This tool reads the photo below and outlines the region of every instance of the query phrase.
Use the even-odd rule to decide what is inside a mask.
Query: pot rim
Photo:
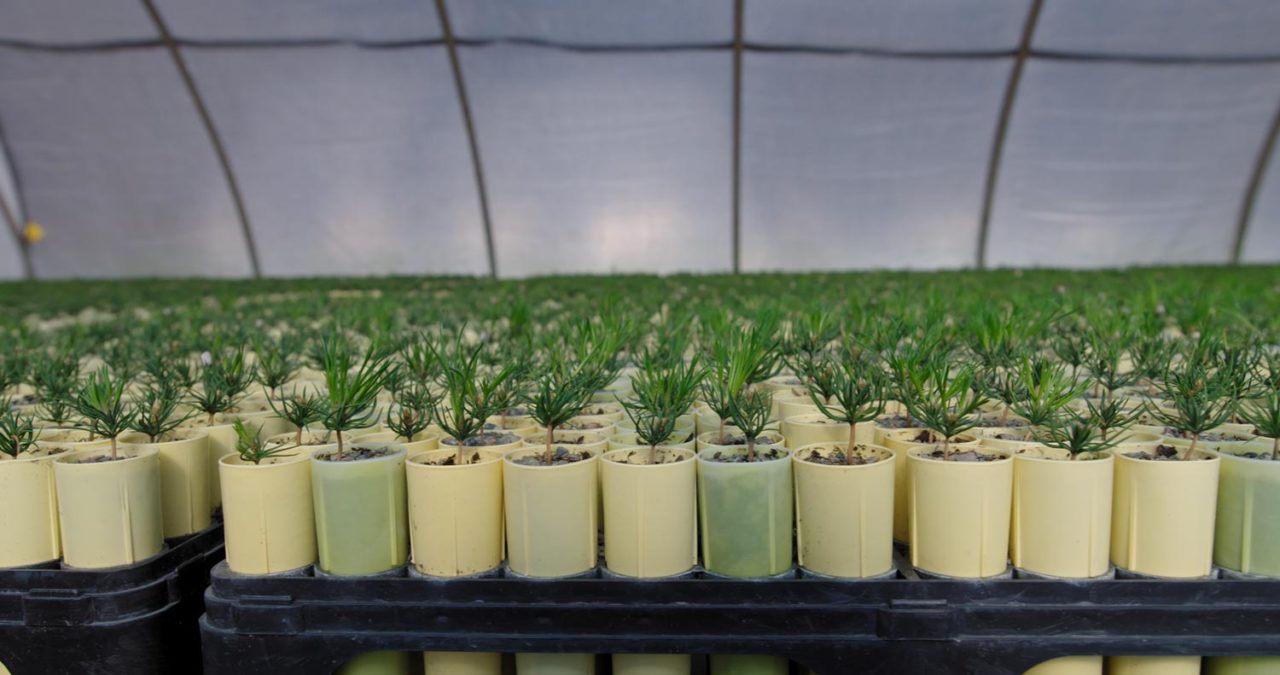
[[[284,460],[282,461],[275,461],[268,464],[255,464],[242,459],[240,455],[234,452],[219,458],[218,462],[219,466],[224,466],[232,470],[258,471],[276,467],[288,466],[297,463],[309,461],[311,454],[307,446],[299,446],[297,454],[288,455],[278,455],[268,459]]]
[[[697,451],[666,445],[659,445],[655,447],[659,450],[678,454],[682,457],[677,461],[658,464],[635,464],[628,462],[618,461],[610,456],[633,452],[638,449],[643,450],[648,450],[650,446],[644,445],[636,445],[610,450],[600,455],[601,461],[621,466],[640,468],[657,468],[683,464],[695,460],[697,455]]]
[[[587,459],[565,464],[541,465],[520,464],[515,462],[514,458],[526,454],[535,454],[543,451],[538,448],[521,447],[507,452],[502,457],[504,467],[514,467],[520,470],[552,470],[573,468],[593,463],[598,461],[602,453],[588,449],[584,451],[590,455]]]
[[[318,446],[309,453],[311,462],[335,465],[344,465],[394,461],[398,458],[402,458],[408,453],[402,444],[389,442],[374,442],[360,443],[359,438],[348,444],[352,449],[357,445],[379,447],[393,447],[395,451],[378,457],[359,459],[349,461],[333,462],[319,458],[322,453],[336,449],[337,443]]]
[[[406,467],[412,467],[416,470],[461,470],[471,467],[481,466],[501,461],[506,453],[490,449],[495,446],[473,448],[480,453],[480,461],[462,465],[443,465],[429,464],[419,460],[436,455],[444,456],[449,455],[456,455],[456,448],[441,448],[416,452],[406,459]]]
[[[847,465],[843,464],[827,464],[810,462],[800,456],[803,451],[819,447],[827,448],[832,447],[842,448],[848,443],[844,441],[810,443],[795,449],[791,452],[793,464],[808,466],[821,470],[844,470],[849,471],[859,469],[869,469],[883,465],[892,465],[896,460],[896,455],[886,447],[872,443],[860,443],[856,444],[873,450],[881,457],[878,461],[868,464]]]
[[[1007,451],[977,447],[973,448],[965,448],[986,451],[982,454],[991,454],[1000,456],[1001,458],[993,461],[973,462],[959,462],[925,457],[921,457],[919,453],[936,448],[939,444],[923,444],[922,447],[910,448],[907,452],[908,457],[923,462],[935,462],[946,465],[971,466],[987,466],[1011,463],[1014,455]]]
[[[942,444],[936,441],[932,442],[923,442],[898,439],[897,436],[906,433],[918,434],[921,430],[926,430],[936,434],[937,433],[922,427],[920,428],[908,428],[896,429],[886,432],[886,438],[891,437],[900,442],[918,447],[930,447]],[[970,430],[952,437],[957,439],[966,437],[971,440],[957,440],[952,442],[952,445],[973,444],[980,443],[981,439]]]
[[[159,451],[154,447],[145,447],[133,444],[120,443],[118,447],[118,454],[130,453],[130,455],[118,460],[98,463],[83,463],[67,461],[74,457],[106,455],[110,455],[110,447],[87,449],[62,453],[53,457],[53,463],[77,469],[110,465],[119,465],[154,456],[158,457]]]
[[[722,446],[718,445],[711,447],[697,449],[696,459],[698,463],[741,468],[756,466],[765,466],[783,462],[789,462],[793,453],[790,449],[785,448],[782,444],[763,446],[772,449],[778,449],[784,452],[783,456],[773,459],[769,459],[752,462],[721,462],[704,456],[705,453],[722,448],[745,451],[745,446]],[[757,445],[757,449],[762,446]]]
[[[165,446],[201,440],[210,436],[206,427],[195,427],[181,428],[181,427],[170,432],[188,432],[192,433],[191,437],[175,440],[150,442],[144,433],[131,430],[123,434],[118,437],[118,442],[131,445],[148,446]],[[137,438],[139,437],[143,440],[125,440],[127,439]]]

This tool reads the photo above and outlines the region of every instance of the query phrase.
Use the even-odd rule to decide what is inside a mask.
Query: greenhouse
[[[1280,5],[1259,0],[858,0],[416,0],[42,0],[0,0],[0,303],[0,674],[559,675],[1278,675],[1280,667],[1280,114]]]

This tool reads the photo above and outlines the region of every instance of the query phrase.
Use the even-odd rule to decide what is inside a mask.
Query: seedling
[[[1280,460],[1280,391],[1273,389],[1264,396],[1261,401],[1244,403],[1237,414],[1248,423],[1253,425],[1258,435],[1272,439],[1271,460]]]
[[[1014,412],[1025,419],[1033,427],[1050,427],[1061,415],[1064,408],[1087,388],[1087,383],[1079,383],[1067,371],[1066,364],[1036,356],[1023,358],[1003,393],[1011,401],[1009,405]]]
[[[736,425],[746,440],[747,462],[755,461],[758,438],[770,427],[770,417],[772,412],[773,394],[768,388],[745,388],[730,401],[730,414]]]
[[[267,445],[261,437],[260,429],[251,430],[245,426],[241,420],[235,420],[232,425],[236,435],[236,450],[243,461],[258,465],[265,460],[280,456],[287,456],[282,453],[297,447],[284,444]]]
[[[619,401],[633,423],[638,441],[650,447],[646,463],[653,464],[657,462],[657,446],[665,442],[675,431],[678,418],[690,408],[696,397],[705,372],[696,355],[688,365],[682,360],[668,362],[662,353],[654,354],[645,353],[640,371],[632,377],[633,399]]]
[[[1073,414],[1066,420],[1061,419],[1036,434],[1036,440],[1047,446],[1067,450],[1072,460],[1104,451],[1118,444],[1118,439],[1107,440],[1102,434],[1097,420]]]
[[[159,442],[162,437],[176,429],[185,421],[190,418],[191,414],[177,415],[177,408],[179,401],[178,392],[168,384],[148,386],[134,403],[129,428],[147,436],[151,443]]]
[[[103,367],[89,375],[71,402],[71,406],[82,420],[76,427],[110,440],[112,461],[118,459],[118,436],[132,425],[134,412],[128,409],[123,400],[123,395],[127,385],[127,380],[113,376],[107,368]]]
[[[542,463],[546,465],[554,464],[554,431],[577,415],[588,402],[595,391],[598,381],[594,364],[569,364],[563,358],[553,357],[546,367],[546,372],[533,385],[524,400],[528,404],[530,416],[545,429],[545,446]]]
[[[988,399],[974,389],[975,369],[970,365],[957,365],[947,360],[929,364],[911,376],[906,404],[911,415],[922,422],[929,429],[942,437],[943,460],[948,462],[951,457],[951,438],[974,427],[977,422],[976,413]]]
[[[1097,405],[1092,401],[1086,402],[1089,418],[1095,421],[1101,435],[1101,439],[1105,441],[1110,439],[1114,429],[1126,429],[1134,423],[1140,416],[1143,408],[1131,406],[1127,398],[1117,398],[1109,393],[1104,393],[1103,397]]]
[[[326,413],[326,401],[314,388],[308,393],[305,389],[300,393],[296,386],[290,394],[277,398],[268,398],[268,404],[277,416],[289,422],[296,427],[295,438],[295,445],[301,445],[304,431],[307,426],[323,419]]]
[[[831,420],[847,424],[849,428],[849,437],[845,452],[846,465],[853,465],[857,425],[862,422],[873,420],[884,412],[884,394],[886,375],[877,365],[866,358],[850,357],[837,362],[829,356],[826,361],[829,365],[825,370],[831,373],[832,392],[828,394],[836,399],[838,407],[829,405],[817,386],[810,386],[810,397],[822,414]]]
[[[433,347],[441,370],[442,383],[445,389],[444,399],[449,404],[445,408],[439,398],[431,404],[431,416],[446,434],[452,438],[456,445],[455,464],[460,466],[468,462],[463,450],[466,440],[478,434],[484,427],[486,420],[496,412],[495,403],[503,404],[504,395],[494,393],[503,388],[513,372],[508,368],[503,368],[482,377],[478,375],[482,344],[467,348],[460,335],[448,354]]]
[[[1154,383],[1156,390],[1165,396],[1173,410],[1167,411],[1150,400],[1146,402],[1147,411],[1163,424],[1179,431],[1191,441],[1189,448],[1180,458],[1185,460],[1194,457],[1199,435],[1228,421],[1236,411],[1237,401],[1231,397],[1235,384],[1219,376],[1211,370],[1197,351],[1207,346],[1203,344],[1196,346],[1182,361],[1166,370],[1163,378]]]
[[[392,364],[387,353],[376,343],[370,343],[357,366],[353,353],[345,342],[327,334],[320,341],[320,353],[326,382],[328,404],[325,409],[322,422],[325,427],[336,434],[336,446],[335,459],[341,462],[344,449],[343,432],[370,426],[377,418],[377,396]]]
[[[743,392],[751,383],[764,381],[776,372],[779,357],[775,351],[776,341],[765,332],[765,328],[758,324],[746,330],[725,330],[711,343],[709,356],[711,365],[709,375],[702,387],[703,400],[720,417],[718,439],[722,442],[725,438],[725,424],[731,421],[741,429],[741,425],[734,415],[736,404],[743,396]]]
[[[206,425],[210,426],[214,424],[217,414],[224,413],[231,409],[240,401],[255,378],[255,368],[246,365],[243,349],[236,349],[228,354],[212,358],[200,373],[202,388],[193,388],[190,393],[195,407],[207,415]]]
[[[6,397],[0,403],[4,407],[0,413],[0,452],[15,459],[20,455],[28,452],[35,447],[37,435],[32,419],[28,416],[20,415],[14,408]]]
[[[431,412],[441,398],[424,385],[416,384],[403,387],[396,394],[393,406],[388,409],[385,423],[387,428],[408,442],[430,426],[432,416]]]
[[[263,337],[254,342],[254,351],[257,357],[257,380],[264,388],[269,399],[278,393],[280,389],[292,379],[299,367],[299,363],[293,354],[291,346],[285,344],[285,337],[278,341]]]
[[[79,368],[78,360],[71,350],[61,350],[39,356],[33,360],[31,372],[32,382],[40,398],[40,410],[41,418],[58,426],[68,426],[73,413],[69,400],[72,396]]]

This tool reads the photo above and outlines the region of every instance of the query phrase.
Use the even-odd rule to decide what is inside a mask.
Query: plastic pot
[[[502,655],[497,653],[463,652],[427,652],[423,654],[424,671],[425,675],[500,675],[502,668]]]
[[[16,458],[0,459],[0,513],[7,514],[0,522],[0,563],[0,568],[18,567],[54,561],[61,557],[61,549],[56,486],[52,456],[37,448],[34,456],[24,454]]]
[[[1147,575],[1175,578],[1193,578],[1206,576],[1211,572],[1220,459],[1197,450],[1198,459],[1161,461],[1137,459],[1126,453],[1113,453],[1116,461],[1113,500],[1111,549],[1111,561],[1119,568]]]
[[[1108,675],[1201,675],[1201,657],[1197,656],[1114,656],[1106,658]]]
[[[788,660],[782,657],[755,655],[730,655],[712,654],[709,659],[710,671],[711,675],[787,675],[790,671],[790,664]]]
[[[849,439],[849,425],[831,420],[819,412],[785,418],[780,428],[787,448],[794,450],[810,445],[819,444],[847,443]],[[856,443],[870,442],[874,434],[874,422],[870,421],[857,424]]]
[[[687,675],[691,672],[692,666],[691,657],[687,655],[649,654],[613,654],[612,659],[612,669],[613,675]]]
[[[1234,571],[1263,576],[1280,577],[1280,529],[1276,525],[1280,520],[1280,460],[1242,458],[1235,453],[1250,451],[1269,455],[1272,443],[1268,442],[1235,448],[1223,448],[1218,453],[1221,462],[1217,503],[1213,561],[1219,566]]]
[[[892,569],[894,464],[897,458],[885,448],[871,445],[863,445],[862,455],[879,458],[875,463],[859,465],[829,465],[806,461],[810,456],[844,448],[845,444],[819,443],[805,446],[795,451],[792,462],[795,485],[796,536],[800,566],[806,570],[833,577],[860,578],[883,575]]]
[[[407,675],[410,666],[408,653],[393,651],[379,651],[362,654],[353,658],[335,671],[332,675]]]
[[[377,574],[402,566],[407,559],[407,528],[405,474],[405,450],[397,444],[355,441],[344,444],[346,452],[359,447],[393,449],[391,453],[375,458],[347,461],[331,461],[327,458],[336,453],[336,446],[324,446],[312,452],[310,460],[319,567],[325,573],[341,576],[356,576]]]
[[[909,539],[908,477],[911,464],[906,457],[907,452],[914,448],[933,448],[938,442],[919,442],[914,440],[927,430],[921,429],[902,429],[883,432],[882,436],[884,440],[883,445],[895,455],[894,518],[894,540],[905,542]],[[980,443],[975,436],[964,434],[951,444],[951,448],[963,449],[976,449]],[[937,438],[933,432],[928,432],[931,438]]]
[[[1001,458],[995,461],[967,462],[938,460],[925,457],[933,447],[911,449],[907,454],[911,466],[908,477],[909,539],[911,562],[916,568],[929,573],[958,578],[984,578],[1002,574],[1007,570],[1012,493],[1013,461],[1007,453],[990,451]]]
[[[456,456],[453,449],[440,449],[414,454],[406,464],[410,531],[413,565],[422,574],[440,577],[468,576],[492,570],[500,566],[503,558],[503,470],[502,453],[490,450],[478,450],[480,461],[462,465],[443,465],[435,463]]]
[[[209,435],[205,429],[177,429],[170,434],[171,440],[151,443],[145,435],[136,433],[122,434],[121,442],[156,450],[159,458],[164,536],[168,538],[189,535],[203,530],[211,525],[213,508],[210,498],[210,490],[213,480],[210,472],[209,449]]]
[[[162,550],[164,537],[161,506],[161,470],[156,449],[123,446],[118,449],[119,460],[113,461],[80,463],[79,460],[109,455],[109,449],[92,449],[63,454],[54,458],[54,466],[64,565],[78,568],[106,568],[132,564],[156,555]]]
[[[1105,574],[1109,568],[1109,558],[1114,458],[1106,453],[1091,459],[1072,459],[1067,451],[1050,448],[1034,448],[1013,457],[1013,496],[1010,553],[1014,567],[1039,574],[1068,578],[1089,578]]]
[[[1055,658],[1037,665],[1026,671],[1023,675],[1101,675],[1103,671],[1103,656],[1072,656]]]
[[[1213,657],[1206,659],[1206,675],[1274,675],[1280,672],[1280,656],[1238,656],[1234,657]]]
[[[575,463],[548,466],[521,464],[515,460],[540,454],[542,450],[527,448],[506,453],[503,465],[503,490],[505,507],[508,565],[514,573],[532,577],[561,577],[581,574],[594,568],[597,563],[597,454]]]
[[[757,447],[757,451],[775,449],[781,455],[775,459],[747,463],[715,461],[714,454],[737,455],[746,454],[746,448],[735,446],[711,446],[699,450],[697,457],[698,482],[700,498],[699,511],[702,536],[702,557],[705,568],[712,573],[735,577],[770,577],[784,572],[792,567],[793,492],[790,453],[780,445]]]
[[[310,453],[300,447],[285,456],[270,457],[255,465],[234,454],[225,456],[219,461],[220,480],[224,494],[223,514],[226,560],[232,571],[242,574],[263,575],[295,570],[315,563],[317,552],[312,490]]]
[[[559,653],[518,653],[515,658],[517,675],[594,675],[596,660],[594,654]]]
[[[692,569],[697,562],[697,473],[693,451],[659,446],[657,453],[660,463],[648,464],[649,447],[638,447],[608,452],[600,461],[604,501],[605,562],[611,572],[630,577],[662,577],[682,574]]]

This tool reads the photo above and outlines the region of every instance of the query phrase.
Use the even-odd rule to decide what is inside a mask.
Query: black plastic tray
[[[762,581],[697,578],[659,581],[596,578],[546,581],[505,578],[438,580],[411,577],[389,578],[246,577],[230,575],[223,564],[214,569],[201,626],[207,674],[270,673],[277,675],[325,675],[354,655],[373,650],[634,653],[726,653],[783,655],[820,675],[925,673],[1018,674],[1048,658],[1075,654],[1130,655],[1280,655],[1280,581],[1199,580],[1195,581],[1113,580],[1081,582],[1025,579],[990,581],[920,580],[900,563],[897,579],[857,582],[802,578]]]
[[[203,593],[212,567],[224,558],[222,525],[218,523],[192,536],[169,540],[163,553],[135,565],[98,571],[61,569],[56,566],[0,570],[0,661],[15,675],[76,674],[125,674],[200,673],[201,663],[198,617],[203,613]]]

